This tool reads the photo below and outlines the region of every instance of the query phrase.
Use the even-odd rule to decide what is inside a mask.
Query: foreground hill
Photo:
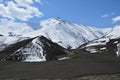
[[[64,48],[55,43],[43,36],[39,36],[37,37],[31,38],[20,41],[16,43],[12,44],[7,47],[2,51],[0,52],[7,55],[3,55],[3,57],[1,54],[0,56],[2,56],[1,59],[3,61],[24,61],[22,62],[26,61],[30,62],[32,61],[33,63],[33,61],[37,62],[50,60],[56,60],[57,58],[57,56],[64,55],[65,55],[69,52]]]

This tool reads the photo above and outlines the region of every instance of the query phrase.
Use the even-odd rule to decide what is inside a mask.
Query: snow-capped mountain
[[[118,25],[113,28],[100,29],[93,27],[75,24],[72,23],[61,19],[59,18],[52,18],[43,21],[42,20],[40,24],[41,28],[37,30],[34,30],[26,24],[23,23],[23,24],[16,22],[17,23],[12,23],[11,21],[6,24],[5,23],[4,21],[0,23],[4,27],[0,26],[0,51],[2,51],[2,53],[7,53],[11,54],[7,57],[6,56],[6,60],[12,60],[10,59],[17,61],[44,61],[49,60],[56,59],[58,55],[67,54],[66,48],[67,49],[74,49],[85,43],[84,48],[91,53],[96,53],[100,51],[100,52],[108,50],[108,49],[106,49],[111,47],[107,47],[106,48],[107,44],[112,43],[112,47],[113,46],[115,42],[115,44],[114,49],[109,49],[114,51],[116,49],[115,47],[117,46],[119,47],[119,42],[120,44],[119,38],[120,32],[119,34],[120,29],[120,25]],[[116,52],[117,55],[120,55],[120,49],[118,49]],[[116,43],[117,40],[117,45]]]
[[[108,56],[110,55],[115,56],[120,56],[120,37],[118,38],[102,38],[95,40],[94,40],[79,47],[79,48],[84,50],[85,51],[89,52],[90,53],[95,53]]]
[[[9,55],[2,59],[3,60],[19,61],[28,62],[32,62],[36,61],[34,62],[38,61],[40,62],[41,61],[52,60],[57,59],[57,56],[61,55],[65,54],[63,55],[67,54],[67,50],[58,45],[59,44],[54,43],[46,38],[42,36],[38,36],[38,37],[27,39],[14,44],[13,44],[4,50],[3,53],[8,53],[9,51]]]
[[[120,24],[114,26],[113,27],[105,28],[100,28],[100,29],[103,34],[103,36],[111,39],[120,37],[120,31],[119,33],[120,29]]]
[[[120,37],[120,25],[117,25],[115,26],[108,31],[108,35],[105,35],[111,38],[115,38]]]
[[[102,55],[106,55],[106,56],[110,55],[115,56],[120,56],[120,25],[117,25],[112,28],[106,28],[101,30],[105,33],[104,34],[103,37],[96,39],[93,40],[80,46],[79,48],[84,50],[85,51],[89,52],[90,53],[96,53]]]
[[[11,36],[7,36],[1,35],[0,38],[0,51],[4,50],[4,49],[10,45],[11,45],[18,42],[22,41],[29,38],[25,37],[22,37],[17,35]]]
[[[25,23],[17,22],[10,21],[6,20],[2,20],[1,18],[0,23],[0,51],[7,47],[8,46],[15,43],[23,40],[27,38],[20,37],[22,36],[20,35],[26,34],[26,33],[34,31],[30,26]]]
[[[102,36],[104,34],[96,28],[87,26],[87,27],[83,25],[74,24],[67,21],[63,20],[59,18],[50,18],[52,19],[48,19],[41,22],[40,24],[42,28],[40,29],[24,35],[22,36],[27,37],[33,37],[37,36],[42,35],[52,40],[52,41],[57,43],[65,48],[72,47],[70,48],[75,48],[81,45],[82,44],[94,39],[95,39]]]

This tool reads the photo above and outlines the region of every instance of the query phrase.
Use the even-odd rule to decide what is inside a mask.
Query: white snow
[[[70,22],[63,20],[59,18],[53,18],[49,19],[46,20],[42,21],[41,21],[40,25],[42,28],[38,30],[33,30],[28,24],[24,23],[8,21],[0,21],[0,34],[4,36],[0,36],[0,51],[4,49],[5,47],[15,43],[26,39],[29,37],[31,38],[42,35],[46,37],[54,42],[59,44],[60,45],[65,48],[72,47],[73,49],[79,47],[80,45],[85,43],[89,41],[93,40],[95,41],[93,41],[86,45],[86,47],[100,45],[106,45],[107,42],[109,42],[109,39],[118,38],[120,38],[120,25],[117,25],[113,28],[108,28],[100,29],[93,27],[76,24],[74,24]],[[46,61],[45,56],[43,53],[43,48],[44,46],[37,38],[33,40],[32,43],[28,44],[25,49],[21,48],[17,51],[21,51],[24,56],[25,60],[22,62],[37,62]],[[89,52],[94,53],[98,51],[93,47],[91,47],[86,50],[91,51]],[[115,53],[118,55],[120,55],[119,44],[118,46],[118,51]],[[98,39],[96,38],[99,38],[104,35],[106,35],[105,38]],[[63,60],[68,58],[62,58],[59,60]],[[107,48],[102,48],[99,50],[103,50]],[[12,36],[10,36],[10,33],[12,33]],[[94,40],[95,39],[97,39],[98,40]],[[119,42],[114,42],[117,43]],[[49,46],[51,46],[50,44]]]
[[[102,47],[104,48],[100,48],[100,50],[106,50],[106,47]]]
[[[0,44],[4,44],[3,43],[6,39],[6,37],[2,36],[0,36]]]
[[[36,56],[28,56],[26,60],[22,61],[23,62],[42,62],[47,60],[44,58],[40,58]]]
[[[8,46],[15,43],[29,38],[25,37],[15,36],[0,36],[0,51],[7,47]]]
[[[117,56],[120,56],[120,43],[118,43],[117,46],[117,53],[116,51]]]
[[[109,38],[101,38],[97,40],[95,40],[87,44],[86,47],[95,46],[102,45],[106,45],[107,42],[109,42]]]
[[[28,44],[24,47],[23,47],[16,51],[18,53],[19,52],[20,54],[21,52],[24,57],[23,62],[37,62],[46,61],[46,57],[43,53],[43,45],[40,41],[39,38],[37,38],[32,41],[32,42]]]
[[[57,43],[65,48],[67,48],[71,46],[72,48],[76,48],[82,44],[86,43],[87,42],[100,37],[103,36],[103,33],[108,35],[105,37],[108,37],[112,39],[118,37],[120,37],[120,25],[116,25],[113,29],[111,28],[98,29],[98,28],[87,26],[75,24],[69,22],[61,19],[59,18],[53,18],[49,19],[46,20],[42,21],[41,21],[40,25],[42,28],[38,30],[36,30],[34,31],[30,26],[25,23],[16,22],[5,20],[0,21],[0,34],[4,35],[4,38],[3,36],[1,37],[0,35],[0,45],[5,44],[10,44],[14,43],[20,39],[22,38],[19,36],[17,37],[16,35],[22,35],[22,37],[34,37],[42,35],[46,37],[56,43]],[[13,35],[14,33],[14,36],[10,37],[11,36],[8,36],[11,31]],[[93,45],[97,45],[95,42]]]
[[[120,37],[120,25],[115,25],[117,26],[113,26],[115,27],[111,30],[107,36],[109,36],[111,39],[115,38]]]
[[[26,39],[26,38],[15,36],[0,36],[0,51],[1,51],[7,47],[8,46],[15,43]]]
[[[86,51],[89,51],[91,53],[95,53],[99,51],[95,49],[97,48],[92,47],[88,47],[87,49],[86,47]]]
[[[33,32],[23,35],[23,37],[33,37],[37,36],[42,35],[50,39],[54,42],[57,43],[65,48],[69,47],[70,45],[72,48],[76,48],[82,44],[89,41],[90,40],[96,39],[97,38],[101,36],[102,36],[102,35],[98,29],[91,27],[87,27],[83,25],[73,24],[71,23],[58,18],[54,18],[50,19],[42,21],[40,25],[43,27],[39,30],[37,30]]]
[[[5,39],[4,44],[12,44],[16,42],[19,38],[20,37],[14,37],[16,36],[12,37],[6,37],[6,41]]]
[[[69,57],[64,57],[62,58],[57,59],[59,60],[66,60],[71,58]]]
[[[2,36],[0,36],[0,51],[7,47],[8,45],[13,44],[22,40],[27,39],[20,36],[21,35],[26,34],[26,33],[34,31],[32,28],[25,23],[11,21],[7,20],[2,20],[1,18],[0,23],[0,35],[4,35]]]

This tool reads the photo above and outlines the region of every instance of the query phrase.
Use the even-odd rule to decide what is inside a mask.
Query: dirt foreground
[[[0,62],[2,65],[0,68],[0,80],[120,80],[120,61],[115,59],[106,59],[93,56],[87,56],[83,57],[72,59],[60,61],[50,61],[46,62],[28,63],[16,62],[8,64],[3,65],[3,62]]]

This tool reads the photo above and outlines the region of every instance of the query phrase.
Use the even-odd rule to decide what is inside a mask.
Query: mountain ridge
[[[10,32],[8,34],[10,35],[0,35],[0,51],[3,51],[4,54],[5,53],[10,53],[10,55],[5,58],[9,60],[24,61],[43,61],[57,59],[58,54],[59,55],[62,55],[63,53],[67,54],[67,52],[70,54],[69,50],[78,48],[82,45],[84,44],[91,47],[91,46],[96,45],[98,46],[104,43],[99,43],[100,42],[108,41],[107,40],[108,37],[109,41],[105,43],[105,44],[114,39],[115,38],[119,37],[119,33],[120,25],[115,26],[115,27],[104,31],[101,29],[100,29],[93,27],[81,25],[75,24],[65,20],[58,18],[51,18],[46,20],[40,22],[40,24],[41,28],[37,30],[29,31],[26,33],[24,34],[23,32],[21,35],[17,34],[14,34],[14,32]],[[99,49],[105,50],[104,48],[104,47]],[[119,39],[118,41],[116,45],[119,44]],[[114,44],[115,41],[111,43]],[[55,44],[52,46],[50,45]],[[93,49],[90,49],[91,50],[93,51]],[[5,52],[4,51],[8,51],[6,52]],[[98,43],[96,43],[97,41]],[[106,44],[105,46],[107,46]],[[89,47],[87,48],[89,49]],[[46,55],[47,53],[47,57]],[[57,50],[59,51],[56,51]],[[42,56],[39,56],[40,55]],[[26,56],[28,57],[25,57]]]
[[[70,46],[73,48],[75,48],[84,43],[99,37],[102,36],[102,31],[101,33],[98,29],[91,27],[87,27],[83,25],[74,24],[67,21],[63,20],[59,18],[52,18],[48,19],[43,21],[42,20],[40,24],[42,28],[33,32],[23,35],[23,37],[34,37],[39,35],[40,34],[46,37],[51,39],[52,41],[57,43],[62,46],[66,48]]]
[[[46,38],[43,36],[38,36],[38,37],[27,39],[16,43],[11,45],[1,52],[1,53],[5,53],[8,55],[2,59],[3,62],[3,60],[7,61],[5,60],[10,61],[15,61],[30,62],[35,62],[33,61],[38,62],[52,60],[57,60],[57,56],[62,55],[64,55],[68,53],[68,51],[64,48],[55,43],[54,43],[50,40]]]

